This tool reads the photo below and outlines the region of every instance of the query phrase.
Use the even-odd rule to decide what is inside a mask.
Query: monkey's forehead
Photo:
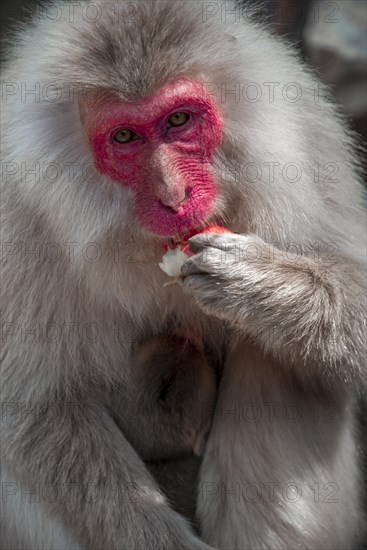
[[[213,75],[220,73],[223,78],[223,68],[233,66],[233,37],[228,37],[228,26],[223,24],[220,19],[204,17],[202,3],[195,1],[140,0],[131,4],[134,8],[134,13],[126,14],[123,8],[127,6],[126,2],[112,2],[103,0],[99,3],[100,11],[97,21],[89,21],[76,5],[73,23],[67,20],[54,22],[53,26],[44,21],[36,39],[41,42],[41,49],[44,53],[45,68],[59,79],[92,87],[97,83],[101,87],[119,94],[121,98],[130,101],[145,97],[170,80],[181,78],[198,79],[199,74],[205,81],[213,81]],[[117,9],[123,10],[116,14]]]
[[[81,95],[79,99],[82,115],[88,113],[91,109],[101,117],[118,115],[125,116],[126,120],[130,118],[138,123],[139,121],[143,123],[148,119],[158,118],[161,116],[166,115],[169,110],[187,105],[192,109],[209,110],[215,110],[215,105],[205,85],[205,83],[187,79],[179,79],[174,81],[170,81],[166,83],[152,94],[135,101],[125,101],[111,91],[107,92],[97,88]]]

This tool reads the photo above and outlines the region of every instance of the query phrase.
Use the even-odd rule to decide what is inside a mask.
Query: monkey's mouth
[[[184,247],[188,244],[188,240],[192,237],[202,232],[206,228],[210,226],[223,226],[223,221],[218,217],[213,217],[196,226],[174,236],[169,236],[164,244],[166,250],[170,249],[174,249],[178,247]]]
[[[202,200],[189,200],[184,204],[179,212],[175,212],[172,208],[168,208],[160,204],[154,197],[152,202],[148,201],[136,205],[136,213],[142,227],[150,233],[158,237],[159,241],[164,241],[171,245],[178,244],[185,241],[208,225],[216,222],[215,201],[215,197],[210,197],[206,201]]]
[[[188,243],[188,239],[201,231],[200,230],[199,228],[195,230],[194,230],[187,235],[186,237],[182,236],[169,237],[165,243],[165,248],[168,249],[174,249],[178,247],[182,247],[186,245]]]

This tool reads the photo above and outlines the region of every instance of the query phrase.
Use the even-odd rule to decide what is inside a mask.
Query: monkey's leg
[[[135,351],[131,366],[131,378],[129,386],[129,400],[135,404],[136,415],[133,422],[119,420],[122,430],[135,449],[146,462],[148,468],[153,475],[174,509],[195,523],[197,483],[202,453],[214,410],[216,386],[216,378],[214,370],[210,365],[199,342],[194,342],[183,335],[175,334],[162,334],[148,340],[139,345]]]
[[[1,476],[2,498],[0,517],[0,549],[5,550],[81,550],[81,546],[65,527],[59,518],[50,516],[48,509],[48,501],[57,498],[58,488],[49,486],[46,491],[41,493],[39,485],[26,483],[22,485],[4,462],[2,460],[1,469]],[[44,505],[39,504],[42,498]]]
[[[299,381],[290,379],[276,362],[264,358],[260,352],[245,343],[238,345],[228,356],[219,390],[218,401],[202,465],[199,485],[198,510],[204,540],[218,547],[232,550],[275,549],[293,548],[343,550],[354,548],[353,540],[358,531],[360,513],[358,472],[353,432],[354,428],[350,398],[343,392],[328,391],[316,384],[306,387]]]
[[[46,509],[50,516],[56,518],[79,543],[81,547],[96,550],[129,550],[204,549],[208,548],[190,530],[185,520],[171,509],[141,460],[112,419],[102,407],[89,401],[83,406],[79,399],[70,404],[63,395],[45,405],[36,420],[34,415],[10,415],[3,429],[2,451],[7,463],[11,463],[11,481],[24,490],[37,490],[40,497],[33,505],[41,511]],[[12,517],[13,533],[17,528],[18,518]],[[38,547],[50,550],[45,540],[39,543]],[[34,550],[28,543],[22,550]],[[9,508],[14,508],[9,499]],[[21,492],[16,498],[22,498]]]

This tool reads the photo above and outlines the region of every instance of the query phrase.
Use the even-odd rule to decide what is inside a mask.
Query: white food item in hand
[[[181,249],[179,245],[175,249],[167,251],[162,258],[162,262],[159,263],[159,267],[169,276],[178,278],[181,274],[181,267],[188,257]]]

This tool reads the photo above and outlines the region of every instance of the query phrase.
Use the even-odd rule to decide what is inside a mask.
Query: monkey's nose
[[[182,208],[183,205],[188,201],[190,193],[186,188],[184,195],[180,198],[176,199],[160,199],[159,201],[163,206],[172,210],[175,212],[179,212]]]

